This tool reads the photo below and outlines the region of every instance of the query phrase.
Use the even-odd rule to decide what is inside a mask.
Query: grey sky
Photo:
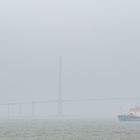
[[[63,59],[63,88],[64,98],[105,97],[130,96],[139,96],[140,88],[139,89],[140,69],[139,63],[140,59],[140,43],[139,39],[140,35],[140,9],[140,2],[137,0],[119,0],[115,1],[109,0],[33,0],[26,0],[22,1],[16,0],[1,0],[0,3],[0,79],[0,102],[7,102],[41,100],[56,98],[57,92],[58,72],[58,56],[61,55]],[[104,102],[100,105],[103,106]]]

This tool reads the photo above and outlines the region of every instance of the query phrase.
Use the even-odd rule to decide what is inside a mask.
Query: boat
[[[137,115],[137,112],[140,112],[140,107],[130,108],[129,110],[131,111],[131,113],[128,114],[128,115],[118,115],[118,118],[120,121],[140,121],[140,116]],[[133,113],[132,112],[133,112]]]

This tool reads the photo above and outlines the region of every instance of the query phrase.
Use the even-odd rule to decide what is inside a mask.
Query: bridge
[[[42,104],[48,104],[52,103],[57,104],[57,113],[56,115],[60,117],[63,116],[64,112],[63,114],[63,106],[65,103],[74,102],[92,102],[99,101],[97,102],[102,101],[115,101],[128,100],[132,101],[132,100],[136,101],[140,100],[140,97],[121,97],[105,98],[86,98],[70,99],[63,99],[62,90],[62,59],[60,55],[59,60],[59,66],[58,83],[58,98],[55,100],[49,100],[39,101],[23,102],[16,102],[6,103],[0,104],[0,108],[5,107],[7,108],[7,115],[8,117],[12,116],[10,112],[12,106],[16,106],[18,109],[18,116],[21,117],[22,117],[22,110],[23,112],[22,108],[26,105],[29,105],[31,108],[31,115],[32,117],[35,116],[36,107]]]

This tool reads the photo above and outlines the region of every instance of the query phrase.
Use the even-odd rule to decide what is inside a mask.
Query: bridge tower
[[[58,97],[57,101],[58,99],[57,104],[57,114],[59,117],[63,116],[63,103],[62,99],[63,101],[62,96],[62,59],[60,55],[59,57],[59,65],[58,78]]]

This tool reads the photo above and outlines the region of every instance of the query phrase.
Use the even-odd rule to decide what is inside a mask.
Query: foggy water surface
[[[139,140],[140,138],[140,123],[122,123],[115,121],[109,121],[81,120],[35,120],[31,121],[27,120],[23,121],[17,120],[11,120],[9,121],[1,121],[0,124],[0,140],[133,140]]]

